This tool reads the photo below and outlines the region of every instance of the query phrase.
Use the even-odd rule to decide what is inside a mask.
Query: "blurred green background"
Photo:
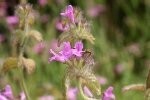
[[[28,0],[28,2],[32,4],[34,9],[37,14],[37,19],[33,27],[38,30],[42,33],[44,40],[46,46],[42,53],[38,54],[34,52],[33,47],[36,43],[31,43],[27,49],[26,48],[25,56],[34,59],[36,62],[36,68],[33,74],[29,75],[25,74],[26,81],[30,94],[34,99],[44,94],[49,94],[53,95],[57,97],[61,96],[62,88],[62,82],[64,75],[66,66],[57,62],[48,63],[49,51],[50,42],[55,39],[62,33],[56,29],[56,22],[60,16],[60,12],[64,9],[66,5],[70,4],[75,7],[79,7],[82,11],[87,20],[91,23],[92,33],[96,39],[94,45],[85,42],[85,48],[89,49],[93,51],[96,64],[94,68],[94,71],[97,76],[102,76],[106,78],[108,82],[101,87],[103,91],[110,85],[114,86],[115,91],[114,91],[117,100],[144,100],[144,93],[139,91],[130,91],[122,94],[122,90],[123,86],[136,83],[145,83],[148,72],[150,65],[150,0],[47,0],[46,4],[42,5],[36,0]],[[0,34],[5,36],[5,40],[0,43],[0,64],[1,66],[5,58],[12,55],[12,47],[10,42],[13,29],[8,26],[6,20],[7,16],[13,16],[16,5],[19,4],[19,0],[0,0],[0,10],[2,7],[2,3],[5,2],[7,7],[6,8],[6,12],[4,16],[0,16],[1,20],[0,21]],[[0,76],[0,87],[2,87],[7,83],[11,84],[16,94],[20,89],[18,86],[18,75],[15,69],[8,73]]]

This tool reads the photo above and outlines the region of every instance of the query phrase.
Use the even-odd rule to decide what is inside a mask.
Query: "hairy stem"
[[[79,91],[81,95],[84,100],[102,100],[100,99],[91,98],[85,95],[83,91],[82,84],[81,86],[82,81],[81,83],[81,78],[79,78],[78,85]]]

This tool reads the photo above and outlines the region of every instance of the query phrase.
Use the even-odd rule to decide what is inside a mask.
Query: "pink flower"
[[[5,89],[1,91],[0,92],[0,100],[16,100],[16,99],[13,95],[12,90],[10,86],[11,85],[6,85]],[[19,98],[19,100],[26,100],[26,98],[24,92],[21,92]]]
[[[105,11],[105,7],[102,5],[96,5],[96,6],[89,8],[87,12],[90,17],[97,17],[98,16]]]
[[[49,61],[53,61],[54,60],[55,61],[64,62],[68,60],[74,55],[78,57],[81,57],[82,55],[82,51],[83,53],[82,48],[83,50],[83,46],[82,42],[77,42],[76,41],[75,46],[72,50],[70,43],[71,42],[63,42],[62,46],[63,44],[63,48],[59,51],[58,52],[57,54],[54,50],[50,49],[50,52],[53,56],[49,58]]]
[[[49,95],[46,95],[39,97],[38,100],[55,100],[53,96]]]
[[[46,0],[38,0],[39,5],[43,6],[47,5],[48,1]]]
[[[0,92],[1,94],[2,95],[8,99],[13,99],[14,98],[13,95],[11,88],[9,85],[7,85],[4,90]]]
[[[54,54],[53,55],[50,59],[49,57],[49,61],[54,61],[52,60],[63,62],[67,61],[72,55],[72,51],[71,46],[69,42],[64,42],[63,44],[63,48],[59,53],[55,53],[52,49],[50,49],[50,53]]]
[[[17,16],[8,16],[6,19],[6,23],[7,21],[8,25],[12,26],[18,24],[19,20]]]
[[[74,11],[73,13],[74,10],[72,6],[73,5],[68,5],[63,13],[60,13],[60,15],[66,17],[67,17],[73,24],[75,19],[74,16]]]
[[[69,88],[67,92],[67,100],[78,100],[76,98],[78,89],[76,88]]]
[[[103,94],[102,100],[115,100],[115,95],[113,93],[113,87],[109,87],[108,90],[107,88]]]
[[[98,76],[97,79],[101,85],[104,85],[108,83],[106,82],[108,82],[106,78],[102,76]]]
[[[83,50],[82,52],[83,47],[83,43],[80,41],[81,42],[76,42],[74,48],[75,49],[72,49],[74,55],[78,56],[76,57],[81,57],[82,55]]]
[[[33,49],[35,53],[39,54],[42,53],[43,49],[44,51],[45,45],[43,43],[39,43],[35,45]]]
[[[63,31],[67,31],[69,29],[69,25],[67,24],[63,24],[61,21],[57,21],[56,24],[56,29],[63,32]]]

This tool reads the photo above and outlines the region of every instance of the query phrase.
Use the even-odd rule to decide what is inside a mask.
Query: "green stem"
[[[23,89],[26,96],[27,100],[31,100],[29,94],[29,93],[26,86],[24,79],[23,70],[22,72],[21,66],[18,67],[20,78],[20,84],[22,88]]]
[[[20,84],[25,93],[27,100],[31,100],[29,94],[29,93],[26,86],[24,78],[24,76],[22,68],[23,67],[22,60],[25,48],[26,45],[28,40],[28,35],[29,27],[27,23],[25,25],[24,33],[21,34],[25,34],[22,41],[21,42],[20,46],[19,50],[20,48],[18,59],[19,59],[18,62],[19,60],[18,67],[20,75]]]

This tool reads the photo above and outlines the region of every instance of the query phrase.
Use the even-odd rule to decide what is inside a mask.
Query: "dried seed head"
[[[33,73],[34,69],[35,71],[35,65],[36,67],[35,61],[33,59],[29,59],[23,58],[23,64],[25,68],[28,73],[29,74]]]
[[[34,23],[35,17],[34,12],[31,5],[29,4],[19,4],[21,5],[17,6],[16,11],[16,15],[19,17],[20,21],[19,25],[21,28],[25,26],[25,24],[33,25],[32,24]]]
[[[6,73],[4,72],[7,72],[12,69],[17,67],[18,65],[18,59],[15,57],[9,57],[4,61],[3,65],[2,70],[2,72]]]
[[[43,39],[41,33],[35,30],[31,30],[29,33],[29,36],[35,39],[39,42],[41,42]]]

